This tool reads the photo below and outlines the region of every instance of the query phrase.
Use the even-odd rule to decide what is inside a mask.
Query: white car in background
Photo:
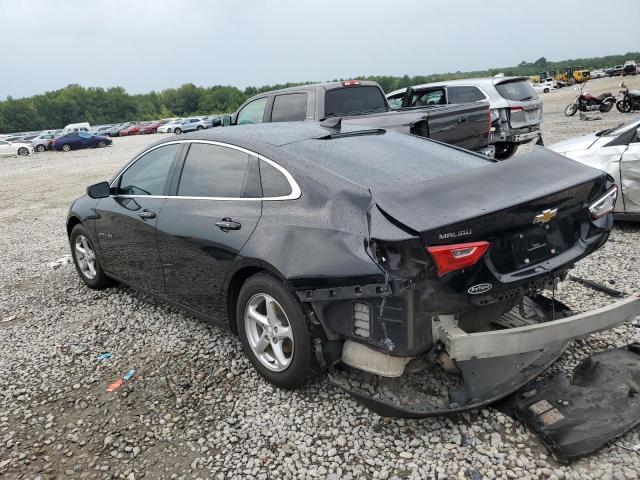
[[[13,142],[2,140],[0,140],[0,156],[6,156],[15,155],[26,156],[34,153],[34,149],[31,143],[19,142]]]
[[[179,118],[181,119],[176,119],[169,122],[161,126],[157,129],[157,133],[173,133],[176,127],[182,123],[183,119]]]
[[[550,77],[542,80],[541,82],[532,84],[533,89],[538,93],[548,93],[552,90],[558,88],[558,85],[555,79]]]
[[[614,218],[619,220],[640,221],[640,118],[617,127],[578,137],[557,143],[548,147],[550,149],[583,164],[602,170],[610,174],[614,179],[619,191],[614,210]]]

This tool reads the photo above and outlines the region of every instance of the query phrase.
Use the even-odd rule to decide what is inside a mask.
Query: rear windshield
[[[438,143],[418,137],[391,132],[382,134],[354,136],[327,140],[311,139],[289,144],[281,148],[313,162],[315,168],[323,168],[355,183],[371,188],[401,187],[491,164],[490,160]]]
[[[508,100],[519,101],[525,101],[533,99],[537,96],[531,85],[525,80],[505,83],[495,85],[496,89],[501,96]]]
[[[384,111],[387,107],[386,101],[381,89],[376,86],[359,86],[357,87],[345,87],[326,91],[325,97],[325,117],[340,116],[345,116],[374,111]]]

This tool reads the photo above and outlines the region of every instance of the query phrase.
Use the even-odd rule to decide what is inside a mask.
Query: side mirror
[[[106,182],[100,182],[87,187],[87,192],[88,196],[94,199],[107,198],[110,194],[110,188],[109,183],[105,181]]]
[[[221,121],[221,126],[231,126],[232,119],[231,115],[223,115]]]

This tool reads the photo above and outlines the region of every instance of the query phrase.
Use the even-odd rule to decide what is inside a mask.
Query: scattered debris
[[[100,362],[112,358],[112,354],[109,352],[103,352],[97,356],[97,360]]]
[[[118,389],[124,384],[124,380],[121,378],[120,378],[108,385],[106,391],[108,392],[112,392]]]
[[[135,370],[134,369],[130,369],[123,377],[123,378],[125,381],[129,381],[134,375],[135,374]]]
[[[48,263],[47,266],[52,269],[56,269],[63,265],[70,264],[72,260],[72,258],[70,254],[65,254],[63,257],[55,261],[51,262]]]
[[[615,289],[606,286],[591,280],[585,279],[571,275],[569,275],[569,279],[583,285],[591,288],[595,290],[609,295],[615,297],[619,298],[625,296],[625,293]]]

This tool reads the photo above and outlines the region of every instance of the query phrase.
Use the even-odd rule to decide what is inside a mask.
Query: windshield
[[[538,97],[530,83],[524,80],[520,80],[511,82],[501,83],[494,86],[501,96],[508,100],[519,101],[527,101]]]
[[[377,111],[385,111],[388,107],[384,96],[381,90],[376,86],[359,86],[357,87],[345,87],[326,91],[325,97],[325,117],[353,115],[366,112]]]

